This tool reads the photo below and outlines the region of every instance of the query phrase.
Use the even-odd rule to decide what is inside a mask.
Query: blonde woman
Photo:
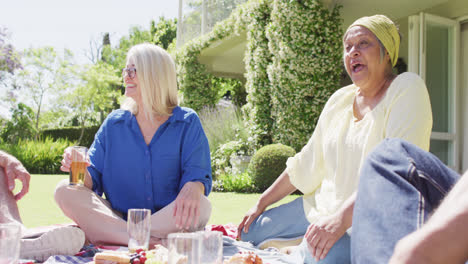
[[[66,181],[59,183],[55,193],[55,198],[63,212],[81,227],[91,242],[126,245],[128,241],[126,222],[127,210],[131,208],[146,208],[152,211],[151,244],[157,243],[168,234],[182,230],[201,230],[208,221],[211,211],[211,206],[206,196],[210,193],[212,182],[209,145],[197,114],[191,109],[178,106],[175,65],[169,54],[160,47],[150,44],[140,44],[131,48],[127,55],[127,64],[122,73],[126,87],[125,94],[127,98],[120,110],[113,111],[102,124],[89,151],[90,164],[85,180],[85,187],[70,187]],[[71,160],[71,149],[66,149],[61,169],[66,172],[70,170]]]

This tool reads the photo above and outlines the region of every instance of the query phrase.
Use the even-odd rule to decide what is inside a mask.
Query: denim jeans
[[[271,239],[292,239],[304,236],[310,224],[305,215],[303,207],[303,198],[301,197],[291,202],[271,209],[266,211],[253,221],[249,229],[248,233],[241,232],[241,239],[257,245],[266,240]],[[345,264],[350,263],[350,236],[346,232],[345,235],[335,243],[328,253],[326,258],[320,261],[315,261],[307,247],[305,239],[292,253],[292,255],[287,257],[288,261],[292,259],[292,263],[319,264]]]
[[[351,243],[351,249],[352,263],[388,263],[397,242],[403,237],[419,228],[429,217],[432,212],[441,202],[459,178],[459,174],[447,167],[435,156],[409,143],[399,139],[386,139],[375,148],[368,156],[362,167],[357,197],[353,213],[353,231]]]
[[[303,198],[299,197],[293,201],[268,210],[263,213],[254,220],[250,226],[248,233],[241,232],[241,240],[250,242],[256,246],[265,240],[278,238],[283,239],[294,239],[305,235],[309,223],[305,215],[303,207]]]

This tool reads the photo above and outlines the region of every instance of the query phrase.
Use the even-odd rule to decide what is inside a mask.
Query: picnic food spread
[[[161,245],[155,245],[154,249],[147,251],[140,249],[136,250],[136,253],[125,252],[117,251],[107,251],[98,253],[94,256],[94,260],[95,264],[159,264],[168,264],[168,249]],[[187,263],[187,256],[177,256],[177,264],[183,264]]]
[[[154,249],[147,251],[139,249],[134,253],[118,251],[108,251],[97,253],[94,257],[94,263],[97,264],[162,264],[168,264],[168,257],[169,253],[168,249],[161,245],[155,245]],[[256,254],[252,251],[247,251],[243,252],[239,252],[224,262],[224,264],[263,264],[263,260]],[[186,264],[188,261],[186,256],[179,255],[176,264]]]
[[[247,251],[245,252],[240,252],[234,255],[229,259],[226,261],[224,261],[224,264],[263,264],[263,260],[256,254],[252,251]]]

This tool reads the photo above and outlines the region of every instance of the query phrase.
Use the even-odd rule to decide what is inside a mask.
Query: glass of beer
[[[72,161],[70,170],[69,175],[69,184],[72,185],[78,185],[83,186],[84,184],[84,180],[85,174],[87,167],[87,150],[89,150],[85,147],[79,146],[73,146],[71,152],[71,157]]]

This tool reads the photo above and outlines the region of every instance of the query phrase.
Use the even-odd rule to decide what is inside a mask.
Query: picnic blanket
[[[269,248],[265,250],[261,250],[255,247],[251,243],[238,241],[228,236],[223,236],[223,259],[226,260],[235,254],[242,251],[253,251],[262,258],[264,263],[275,264],[294,264],[303,263],[299,256],[295,255],[286,255],[273,248]],[[92,246],[84,249],[85,254],[78,256],[51,256],[43,263],[48,264],[86,264],[92,262],[94,254],[104,249],[107,250],[128,251],[127,247],[97,247],[90,245]]]

